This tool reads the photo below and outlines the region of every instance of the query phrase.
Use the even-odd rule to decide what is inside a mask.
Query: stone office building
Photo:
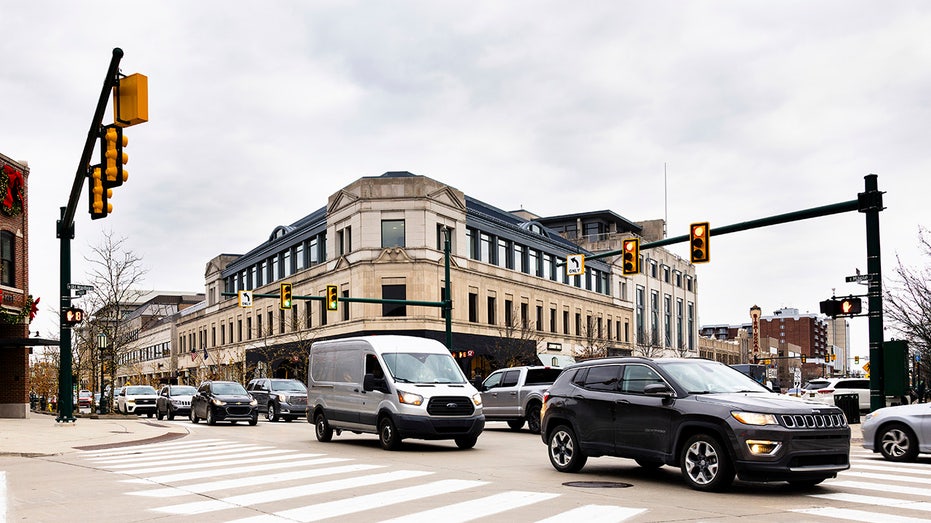
[[[622,276],[613,259],[588,260],[584,276],[566,275],[566,256],[585,251],[584,242],[547,226],[547,220],[522,212],[505,212],[438,181],[406,172],[390,172],[380,176],[361,178],[330,196],[325,206],[289,225],[274,227],[268,237],[245,255],[220,254],[206,265],[206,302],[176,315],[172,359],[162,367],[176,369],[180,383],[195,383],[205,378],[242,380],[254,375],[304,378],[308,345],[318,339],[392,333],[446,340],[446,320],[440,307],[446,282],[445,243],[450,243],[449,274],[451,293],[451,349],[468,375],[486,375],[497,367],[516,364],[562,363],[571,358],[639,353],[645,329],[665,330],[668,349],[695,342],[695,306],[694,273],[687,262],[674,262],[676,270],[664,272],[670,262],[657,263],[652,277],[647,273],[632,279]],[[277,297],[282,281],[293,285],[293,308],[281,309]],[[340,299],[337,311],[327,310],[322,298],[328,285],[336,285]],[[614,229],[616,241],[642,232],[641,226],[622,220],[622,227]],[[643,296],[665,285],[668,298],[665,313],[658,297],[650,305]],[[252,306],[240,306],[239,291],[253,291]],[[639,291],[643,317],[635,321],[635,298]],[[656,260],[669,254],[659,249],[646,260]],[[678,298],[683,302],[677,315],[673,305]],[[387,303],[383,299],[409,301]]]

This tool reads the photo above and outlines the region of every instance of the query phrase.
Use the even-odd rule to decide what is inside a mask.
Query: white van
[[[403,438],[435,440],[453,439],[460,449],[473,448],[484,427],[484,418],[480,394],[469,382],[445,346],[434,340],[405,336],[383,335],[314,342],[311,347],[308,368],[308,421],[314,423],[317,440],[327,442],[344,430],[360,433],[377,433],[382,447],[387,450],[398,449]]]

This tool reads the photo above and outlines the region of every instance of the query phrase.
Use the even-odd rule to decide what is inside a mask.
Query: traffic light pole
[[[119,64],[124,52],[120,49],[114,47],[111,60],[85,144],[76,172],[67,206],[61,208],[61,218],[57,221],[56,234],[60,241],[60,312],[71,306],[71,241],[74,237],[74,217],[103,117],[112,88],[118,83]],[[74,402],[71,328],[63,323],[64,318],[60,318],[60,359],[57,422],[74,422]]]

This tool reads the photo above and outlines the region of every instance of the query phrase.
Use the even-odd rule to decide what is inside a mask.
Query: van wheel
[[[388,417],[384,417],[379,422],[379,438],[382,448],[386,450],[397,450],[401,444],[401,439],[392,420]]]
[[[477,437],[473,436],[455,437],[455,442],[458,448],[464,450],[473,448],[477,442]]]
[[[691,488],[701,491],[721,491],[730,486],[735,476],[735,471],[730,461],[727,451],[717,439],[707,434],[697,434],[689,439],[683,447],[680,459],[682,475]]]
[[[328,442],[332,440],[333,434],[333,430],[329,425],[324,414],[321,412],[314,418],[316,438],[321,442]]]

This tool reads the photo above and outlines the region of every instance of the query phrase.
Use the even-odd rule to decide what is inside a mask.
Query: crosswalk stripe
[[[144,484],[157,483],[169,483],[242,474],[288,468],[320,465],[348,461],[348,458],[317,458],[313,459],[290,461],[286,461],[279,463],[269,463],[258,465],[252,465],[215,470],[211,469],[155,476],[138,479],[122,480],[126,483]],[[305,456],[314,456],[314,454],[308,454]]]
[[[516,491],[509,491],[482,498],[465,501],[426,511],[402,516],[394,519],[384,521],[380,523],[434,523],[438,521],[445,523],[462,523],[543,501],[559,496],[559,494]]]
[[[247,486],[251,487],[261,485],[330,475],[365,471],[384,467],[384,465],[355,464],[289,472],[248,477],[186,485],[182,488],[176,487],[162,488],[145,491],[127,492],[131,495],[150,497],[166,497],[175,495],[198,494]]]
[[[484,485],[488,482],[480,481],[450,479],[452,480],[441,480],[425,484],[327,502],[279,512],[269,515],[264,515],[237,520],[236,523],[280,522],[283,518],[294,521],[307,522],[323,520],[387,506],[444,494],[448,494],[459,491]]]
[[[215,500],[201,501],[168,506],[154,509],[159,512],[180,515],[192,515],[239,507],[285,500],[294,498],[374,485],[418,477],[433,474],[429,472],[401,470],[397,471],[342,479],[302,485],[292,487],[254,492]]]
[[[811,497],[831,500],[872,505],[883,506],[899,509],[917,510],[931,512],[931,503],[922,501],[912,501],[887,497],[871,496],[843,493],[832,493],[828,494],[816,494]]]
[[[882,492],[906,495],[914,495],[927,497],[931,492],[927,487],[922,488],[899,485],[888,485],[880,483],[853,481],[835,481],[830,482],[830,487],[842,487],[866,490],[873,490]]]
[[[119,463],[153,461],[164,460],[167,458],[182,459],[190,457],[219,454],[234,451],[244,451],[252,449],[265,449],[271,447],[252,444],[233,444],[225,446],[213,446],[205,448],[199,448],[180,450],[177,449],[159,452],[146,453],[142,453],[124,456],[100,458],[93,458],[94,463],[104,465],[108,463]]]
[[[868,464],[876,465],[880,464],[884,464],[888,466],[893,466],[892,464],[902,470],[908,470],[912,469],[919,470],[927,470],[927,465],[923,463],[893,462],[881,459],[859,460],[855,459],[851,461],[851,465]]]
[[[601,505],[586,505],[568,511],[539,521],[538,523],[576,523],[580,521],[596,521],[599,523],[619,523],[643,513],[648,509],[641,508],[635,508]]]
[[[113,456],[133,454],[137,454],[143,451],[166,449],[181,447],[198,447],[215,445],[227,441],[220,439],[208,439],[204,440],[169,442],[165,443],[138,445],[108,449],[101,451],[84,451],[83,457]]]
[[[308,457],[319,456],[319,454],[279,454],[281,455],[249,458],[240,458],[217,461],[210,461],[202,463],[179,464],[117,471],[121,473],[131,475],[139,475],[195,469],[202,468],[212,468],[243,465],[260,462],[270,461],[274,461],[304,457]]]
[[[929,521],[925,518],[917,518],[887,514],[878,514],[873,512],[850,509],[827,507],[820,507],[809,509],[794,509],[792,512],[850,521],[866,522],[871,523],[878,521],[885,523],[926,523]]]
[[[231,454],[240,454],[240,450],[234,453],[222,451],[218,455],[211,453],[195,457],[180,457],[176,459],[167,460],[163,458],[154,461],[148,460],[123,464],[107,464],[102,466],[110,470],[119,472],[125,469],[136,469],[147,470],[160,469],[164,470],[165,467],[174,467],[208,462],[215,463],[218,459],[227,457]],[[274,449],[271,447],[255,447],[255,449],[241,449],[242,452],[247,452],[248,458],[240,458],[243,459],[251,459],[279,455],[278,459],[286,457],[280,455],[294,455],[294,451],[283,449]],[[170,466],[165,463],[172,463]]]
[[[906,475],[896,474],[898,475],[868,472],[846,471],[839,474],[840,476],[846,478],[850,477],[854,478],[873,479],[888,481],[904,482],[909,483],[918,483],[927,484],[929,478],[913,477]]]
[[[882,465],[868,465],[858,465],[854,468],[857,470],[870,470],[884,472],[891,472],[899,474],[904,473],[911,475],[931,475],[931,470],[908,469],[904,470],[898,466],[888,465],[890,466]]]

